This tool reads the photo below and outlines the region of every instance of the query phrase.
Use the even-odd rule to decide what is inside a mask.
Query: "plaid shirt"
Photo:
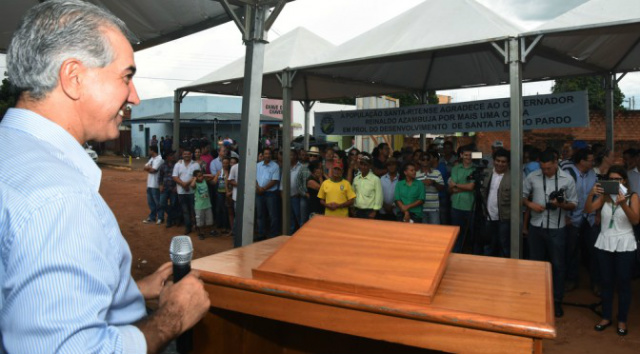
[[[160,167],[159,171],[158,182],[161,183],[164,189],[172,189],[176,187],[176,182],[172,179],[172,174],[175,164],[175,162],[164,161],[166,162]]]

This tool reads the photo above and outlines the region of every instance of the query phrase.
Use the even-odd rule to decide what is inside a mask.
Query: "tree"
[[[600,76],[586,76],[584,77],[568,78],[555,80],[555,82],[552,88],[552,92],[556,93],[588,90],[589,108],[591,110],[605,110],[605,96],[606,92],[604,86],[604,78]],[[624,99],[624,95],[616,84],[614,90],[614,109],[620,110],[624,109],[622,105]]]
[[[9,108],[14,107],[17,101],[19,94],[17,90],[11,84],[8,79],[3,79],[0,88],[0,122],[4,116],[4,115]]]

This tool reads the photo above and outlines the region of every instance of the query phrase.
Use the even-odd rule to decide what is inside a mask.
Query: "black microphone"
[[[172,238],[170,249],[170,257],[173,264],[173,278],[175,283],[179,281],[191,271],[190,263],[193,253],[193,247],[191,239],[189,236],[176,236]]]
[[[170,249],[170,257],[173,264],[173,278],[176,283],[186,276],[191,271],[190,263],[193,253],[193,247],[192,242],[189,236],[176,236],[172,238]],[[190,329],[178,337],[176,341],[176,348],[179,354],[186,354],[191,352],[193,348],[192,341],[192,333]]]

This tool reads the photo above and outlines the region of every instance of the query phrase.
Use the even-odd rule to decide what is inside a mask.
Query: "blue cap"
[[[583,140],[577,140],[573,142],[572,147],[573,149],[578,150],[588,148],[588,144]]]

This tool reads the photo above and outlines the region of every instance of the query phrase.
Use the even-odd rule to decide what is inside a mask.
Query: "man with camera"
[[[502,148],[498,148],[493,154],[493,171],[484,176],[482,192],[483,200],[486,207],[484,210],[486,227],[485,232],[487,236],[487,243],[484,249],[484,254],[488,256],[510,257],[510,189],[511,182],[509,165],[510,159],[510,152]]]
[[[559,169],[557,159],[552,151],[547,150],[542,153],[540,159],[541,169],[533,172],[525,179],[523,189],[523,205],[531,210],[531,216],[529,228],[529,237],[530,259],[542,261],[550,260],[552,266],[554,299],[555,305],[555,317],[562,317],[564,313],[561,304],[564,295],[565,261],[566,242],[565,217],[568,211],[575,209],[577,202],[576,186],[573,178],[566,172]]]

